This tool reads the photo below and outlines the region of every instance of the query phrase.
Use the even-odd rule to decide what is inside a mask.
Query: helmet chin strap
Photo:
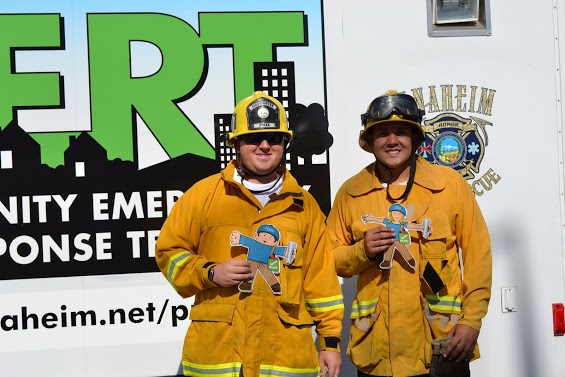
[[[268,176],[276,172],[282,162],[282,157],[280,163],[272,170],[268,173],[264,174],[254,173],[245,168],[242,163],[240,157],[239,153],[237,153],[237,169],[236,167],[238,173],[241,177],[241,184],[245,187],[244,180],[247,180],[251,177],[263,177]],[[280,180],[282,175],[277,178],[279,179],[274,179],[272,185],[263,190],[258,191],[250,189],[248,186],[247,189],[251,192],[256,195],[265,192],[269,191],[277,185]]]
[[[379,169],[379,167],[384,170],[388,171],[390,175],[388,180],[386,189],[387,199],[395,202],[403,199],[407,197],[413,185],[416,168],[416,163],[417,157],[415,153],[417,149],[417,146],[413,146],[410,161],[410,172],[408,181],[405,189],[403,193],[397,198],[393,198],[390,194],[389,189],[394,176],[394,170],[401,169],[405,169],[405,164],[398,168],[390,168],[385,165],[378,159],[374,153],[378,167],[375,167],[375,171],[378,177],[382,181],[384,181],[382,174]]]
[[[285,147],[281,159],[274,169],[267,173],[262,174],[257,172],[253,172],[249,169],[245,167],[240,157],[239,148],[236,148],[236,168],[240,176],[245,179],[256,177],[263,178],[261,177],[266,177],[276,172],[283,163],[285,159],[286,154],[290,148],[290,141]]]

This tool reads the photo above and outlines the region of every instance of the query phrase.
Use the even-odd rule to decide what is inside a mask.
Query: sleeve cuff
[[[339,344],[341,340],[337,337],[326,337],[320,336],[318,339],[320,352],[321,351],[329,351],[340,352]]]
[[[208,278],[210,269],[217,265],[217,263],[213,262],[208,262],[203,265],[202,270],[202,275],[203,273],[202,279],[204,283],[205,286],[209,288],[215,288],[219,286]]]

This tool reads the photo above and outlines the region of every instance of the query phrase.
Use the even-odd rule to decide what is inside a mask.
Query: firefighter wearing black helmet
[[[424,113],[410,95],[389,91],[372,101],[366,112],[361,115],[362,127],[359,138],[361,148],[375,156],[375,161],[345,182],[337,193],[327,223],[330,246],[334,252],[338,275],[345,277],[358,275],[357,290],[352,307],[350,340],[348,344],[348,354],[358,370],[358,376],[441,376],[469,376],[469,360],[479,357],[477,341],[483,318],[486,314],[491,292],[492,272],[490,241],[487,228],[472,191],[459,173],[450,168],[430,164],[415,153],[424,136],[420,126]],[[432,342],[440,341],[442,356],[433,358]],[[390,257],[395,242],[408,250]],[[403,215],[387,219],[388,211]],[[452,371],[443,375],[446,367]],[[400,238],[398,229],[404,232]]]
[[[156,245],[156,259],[161,271],[182,297],[195,297],[190,314],[191,323],[185,339],[182,360],[184,376],[216,375],[253,377],[261,375],[292,376],[316,376],[325,368],[331,377],[338,376],[341,363],[339,348],[343,311],[343,301],[332,255],[327,252],[325,233],[325,217],[313,197],[300,186],[284,165],[284,155],[294,135],[289,128],[284,108],[280,102],[262,92],[256,92],[238,103],[233,113],[231,129],[225,138],[226,144],[236,149],[237,157],[221,172],[197,182],[176,203],[164,224]],[[318,353],[312,335],[313,325],[318,333]]]

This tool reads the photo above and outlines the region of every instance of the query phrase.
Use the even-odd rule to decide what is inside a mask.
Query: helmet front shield
[[[254,92],[252,96],[245,98],[238,103],[233,112],[231,123],[231,131],[225,137],[226,146],[233,147],[235,139],[244,135],[249,135],[257,133],[280,133],[284,134],[289,142],[293,139],[293,131],[289,127],[285,109],[281,103],[275,98],[267,95],[263,92]]]
[[[260,98],[250,103],[246,110],[247,111],[248,129],[251,130],[264,130],[262,129],[276,130],[280,130],[279,114],[279,110],[275,103],[266,98]]]

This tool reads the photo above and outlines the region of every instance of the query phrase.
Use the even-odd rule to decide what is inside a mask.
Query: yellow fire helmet
[[[230,147],[234,147],[234,140],[241,135],[256,133],[270,133],[277,132],[286,133],[289,143],[293,137],[293,131],[289,129],[285,109],[281,103],[276,98],[269,96],[261,91],[256,91],[250,96],[240,101],[236,106],[233,113],[231,123],[231,132],[228,133],[226,139],[226,145]]]
[[[371,147],[368,144],[365,137],[367,130],[378,124],[394,121],[409,123],[418,136],[418,146],[424,139],[424,135],[420,124],[426,111],[419,109],[417,104],[414,98],[407,94],[399,93],[395,90],[389,90],[384,94],[374,99],[369,106],[366,113],[361,115],[363,130],[360,131],[359,140],[359,144],[362,149],[368,152],[372,153]]]

